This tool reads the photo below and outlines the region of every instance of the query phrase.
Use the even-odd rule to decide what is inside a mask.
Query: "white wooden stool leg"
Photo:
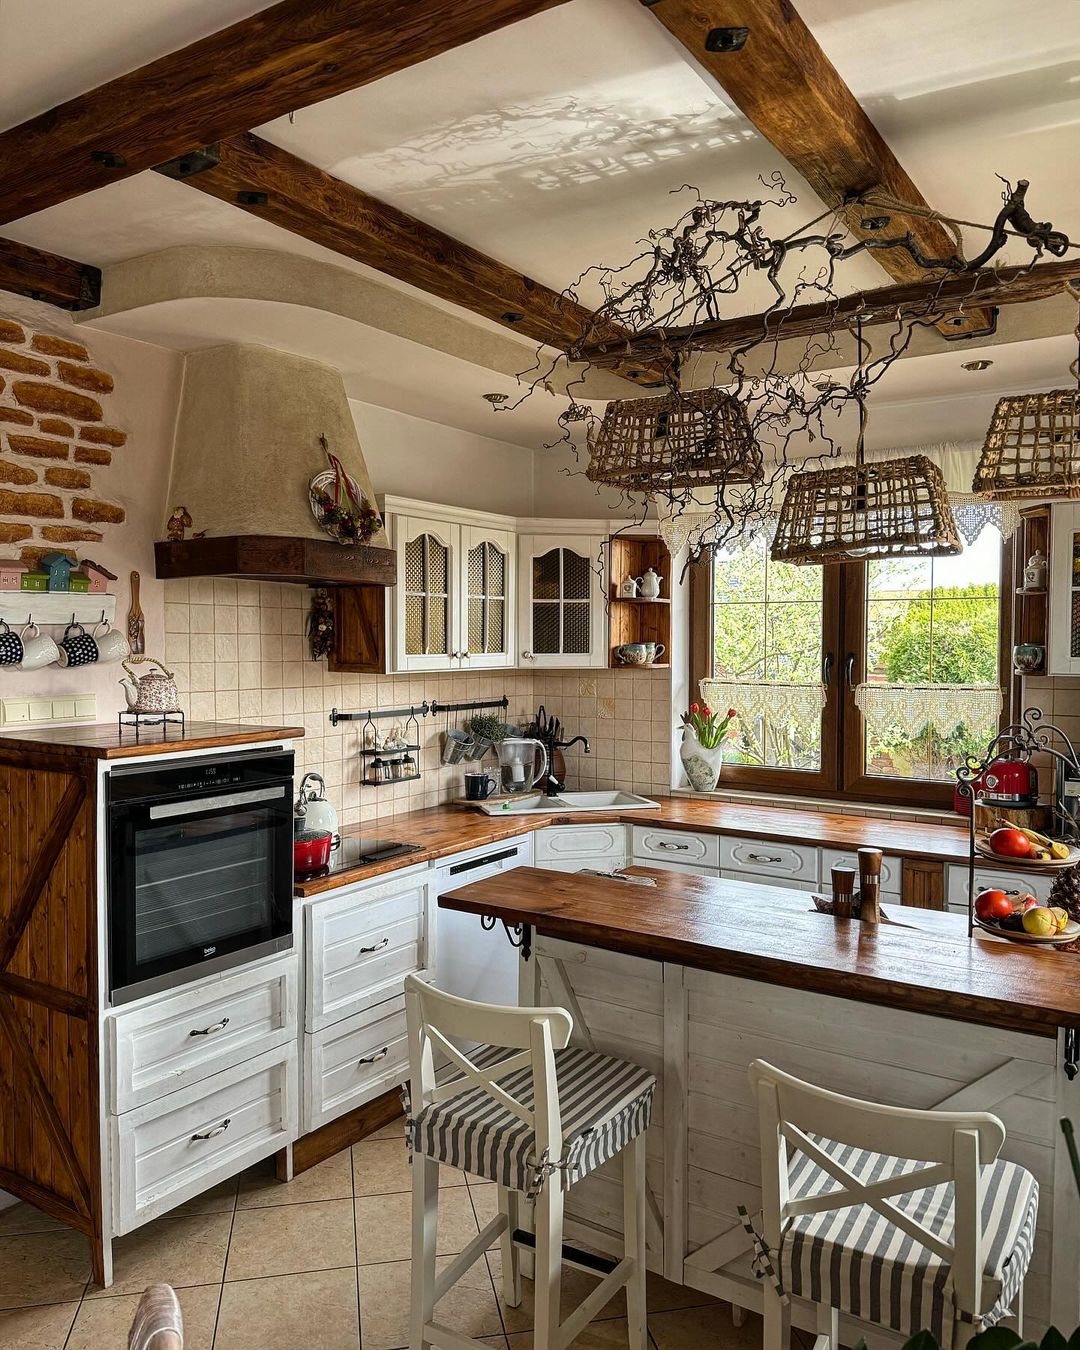
[[[564,1196],[557,1177],[548,1177],[534,1206],[536,1245],[534,1299],[535,1316],[534,1350],[562,1350],[558,1337],[561,1319],[561,1278]]]
[[[1017,1295],[1015,1312],[1016,1332],[1023,1339],[1024,1313],[1024,1286],[1022,1282]]]
[[[431,1343],[424,1338],[423,1327],[433,1319],[439,1182],[439,1162],[414,1152],[411,1165],[413,1185],[410,1344],[410,1350],[427,1350]]]
[[[838,1311],[826,1305],[818,1304],[816,1308],[816,1329],[817,1333],[816,1350],[822,1350],[823,1343],[830,1350],[839,1350],[838,1329]]]
[[[733,1303],[731,1307],[731,1314],[733,1327],[738,1328],[744,1325],[746,1318],[746,1310],[742,1305]]]
[[[520,1193],[498,1186],[499,1212],[507,1217],[507,1226],[501,1237],[503,1297],[506,1304],[511,1307],[520,1307],[522,1295],[520,1250],[513,1241],[513,1233],[519,1226]]]
[[[622,1168],[623,1180],[623,1213],[624,1255],[634,1261],[635,1269],[626,1288],[628,1319],[628,1350],[646,1350],[648,1336],[647,1329],[646,1290],[645,1166],[646,1160],[644,1131],[623,1152]]]
[[[783,1302],[780,1296],[770,1283],[766,1281],[763,1286],[763,1299],[764,1329],[763,1344],[764,1350],[789,1350],[790,1330],[790,1305]]]

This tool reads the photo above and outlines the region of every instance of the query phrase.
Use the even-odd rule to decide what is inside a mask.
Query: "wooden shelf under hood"
[[[203,576],[218,576],[315,585],[348,585],[367,584],[387,587],[396,584],[396,559],[393,550],[365,545],[346,547],[325,539],[266,535],[239,535],[155,542],[156,576],[161,579]]]

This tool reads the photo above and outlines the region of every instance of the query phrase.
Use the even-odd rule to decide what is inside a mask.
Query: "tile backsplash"
[[[344,825],[385,818],[462,796],[462,765],[441,765],[442,735],[448,724],[445,716],[420,719],[420,779],[376,788],[361,784],[360,723],[330,724],[328,714],[334,706],[344,711],[399,707],[434,699],[447,702],[508,696],[507,720],[524,726],[541,703],[564,723],[566,738],[582,733],[591,741],[589,756],[576,747],[567,753],[568,783],[581,788],[624,786],[652,792],[669,791],[672,723],[668,671],[509,671],[368,676],[329,672],[326,661],[311,661],[306,633],[311,593],[305,586],[195,577],[165,582],[165,662],[175,673],[188,717],[198,720],[304,726],[305,737],[296,744],[298,772],[320,772]],[[456,714],[448,725],[460,725]]]

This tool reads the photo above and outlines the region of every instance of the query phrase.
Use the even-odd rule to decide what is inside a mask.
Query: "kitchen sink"
[[[570,814],[594,812],[659,809],[660,803],[637,794],[621,790],[562,792],[552,797],[537,792],[499,801],[479,803],[488,815]]]

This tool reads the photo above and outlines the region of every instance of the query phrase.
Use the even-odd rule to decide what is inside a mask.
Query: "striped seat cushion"
[[[780,1272],[785,1290],[907,1335],[928,1328],[944,1350],[952,1344],[955,1308],[951,1266],[866,1204],[820,1214],[796,1217],[790,1224],[781,1243]],[[1030,1265],[1038,1205],[1038,1186],[1032,1175],[1015,1163],[1000,1160],[983,1168],[982,1224],[986,1255],[981,1318],[974,1319],[985,1328],[1006,1317]],[[893,1197],[892,1204],[950,1244],[954,1224],[952,1183],[941,1183]],[[816,1144],[865,1184],[921,1170],[926,1164],[884,1155],[812,1136]],[[841,1184],[804,1153],[796,1152],[788,1163],[791,1199],[820,1195],[839,1188]]]
[[[552,1175],[560,1176],[563,1190],[603,1164],[649,1126],[655,1082],[654,1076],[639,1066],[581,1048],[573,1047],[554,1052],[564,1147],[563,1166]],[[412,1148],[419,1153],[518,1191],[534,1191],[538,1182],[534,1131],[481,1088],[472,1087],[422,1110],[412,1122]],[[499,1086],[528,1109],[533,1107],[532,1072],[527,1066],[498,1080]],[[488,1045],[468,1052],[468,1057],[477,1067],[488,1069],[516,1053]]]

